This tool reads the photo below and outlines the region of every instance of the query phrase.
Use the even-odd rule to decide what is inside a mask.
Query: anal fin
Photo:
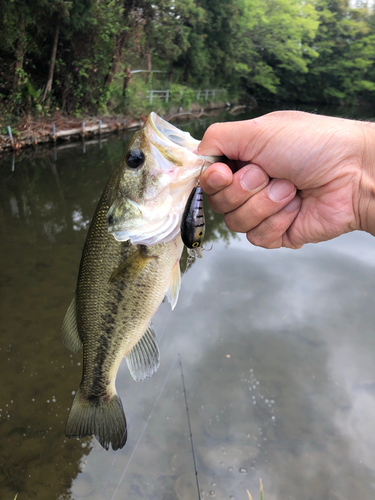
[[[141,381],[153,375],[159,367],[160,363],[160,354],[155,335],[151,324],[151,322],[142,337],[126,357],[126,361],[130,372],[134,380]]]
[[[64,345],[74,353],[78,353],[82,348],[82,342],[79,336],[77,323],[76,300],[76,293],[75,293],[69,306],[64,318],[61,331],[62,341]]]

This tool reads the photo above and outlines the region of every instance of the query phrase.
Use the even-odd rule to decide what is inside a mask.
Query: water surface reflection
[[[57,152],[57,161],[52,150],[17,159],[12,172],[11,157],[3,158],[0,170],[1,295],[0,310],[0,374],[2,382],[0,413],[0,498],[20,499],[139,498],[171,500],[197,498],[194,473],[177,353],[182,355],[199,472],[204,497],[247,499],[246,488],[258,499],[259,477],[263,478],[266,500],[352,499],[373,500],[375,491],[375,439],[372,431],[375,419],[375,341],[373,333],[375,292],[373,238],[357,232],[323,244],[307,246],[300,251],[255,249],[242,237],[228,233],[220,216],[208,212],[208,237],[215,246],[184,275],[179,303],[172,314],[168,303],[163,303],[153,322],[160,339],[161,367],[155,376],[142,383],[133,382],[124,364],[120,369],[117,382],[130,425],[128,444],[119,453],[105,452],[95,440],[65,440],[64,433],[65,419],[81,374],[81,355],[72,355],[60,342],[60,325],[73,292],[87,226],[107,178],[125,147],[127,136],[88,146],[84,155],[80,147]],[[199,138],[206,124],[189,124],[190,131]]]

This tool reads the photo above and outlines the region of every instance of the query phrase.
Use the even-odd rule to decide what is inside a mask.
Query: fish
[[[198,185],[194,187],[188,198],[183,214],[181,222],[181,234],[182,240],[187,249],[189,255],[196,258],[203,258],[202,248],[203,250],[202,243],[205,232],[205,219],[204,210],[203,191],[199,184],[199,179],[197,180]]]
[[[124,410],[115,385],[118,369],[124,357],[133,380],[140,381],[154,375],[160,364],[160,353],[151,320],[166,295],[173,310],[177,303],[181,282],[179,263],[183,248],[180,230],[181,220],[186,203],[200,173],[215,161],[216,157],[203,157],[196,154],[199,141],[165,121],[155,113],[151,113],[143,127],[133,135],[128,148],[112,174],[102,194],[90,225],[84,246],[78,274],[76,290],[62,323],[62,341],[74,354],[83,349],[83,365],[82,378],[71,407],[64,432],[68,438],[94,435],[104,449],[121,450],[127,441],[127,424]]]

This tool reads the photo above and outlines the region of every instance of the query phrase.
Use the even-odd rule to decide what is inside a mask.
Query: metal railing
[[[225,92],[225,89],[200,89],[196,91],[196,97],[197,101],[204,98],[206,102],[210,97],[214,98],[219,95],[223,92]],[[154,98],[164,99],[168,104],[172,91],[168,89],[166,90],[151,90],[147,91],[148,96],[150,104],[152,104]]]

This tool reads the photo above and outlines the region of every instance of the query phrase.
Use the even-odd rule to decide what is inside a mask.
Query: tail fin
[[[125,445],[127,438],[127,428],[125,416],[121,400],[116,394],[107,400],[98,398],[91,401],[83,396],[80,387],[75,396],[66,425],[65,434],[68,438],[75,437],[81,438],[93,434],[105,450],[109,450],[109,445],[112,444],[112,449],[117,450]]]

